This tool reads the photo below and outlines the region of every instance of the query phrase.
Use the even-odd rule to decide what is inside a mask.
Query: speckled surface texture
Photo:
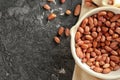
[[[69,16],[64,15],[65,9],[69,9],[73,11],[75,5],[81,3],[81,1],[79,0],[67,0],[67,2],[66,3],[61,5],[59,1],[60,0],[57,0],[53,3],[49,3],[45,0],[0,0],[0,80],[71,80],[74,67],[74,61],[71,54],[70,47],[70,38],[71,37],[67,38],[64,36],[61,37],[62,40],[60,45],[56,45],[53,40],[53,38],[56,34],[59,27],[60,26],[62,26],[70,28],[74,25],[78,17],[74,17],[73,14]],[[54,20],[49,22],[47,19],[48,14],[50,13],[53,12],[57,14],[57,18]],[[45,3],[47,3],[53,8],[49,11],[44,10],[42,7]]]

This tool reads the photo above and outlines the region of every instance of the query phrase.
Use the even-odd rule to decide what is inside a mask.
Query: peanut
[[[120,69],[120,66],[116,65],[113,70],[115,71],[119,69]]]
[[[90,29],[88,26],[86,26],[84,31],[87,33],[91,30]]]
[[[84,37],[88,40],[93,40],[92,36],[91,35],[87,35]]]
[[[93,47],[96,48],[98,43],[96,42],[98,41],[94,41],[93,43]]]
[[[108,3],[109,5],[113,5],[114,1],[113,0],[109,0]]]
[[[95,58],[90,58],[89,61],[94,62],[95,60]]]
[[[105,43],[101,43],[101,47],[104,47],[105,45]]]
[[[108,52],[104,49],[101,49],[101,53],[105,54],[106,53]]]
[[[114,28],[116,25],[115,21],[114,23],[113,21],[110,26],[112,28]]]
[[[107,68],[110,67],[110,64],[107,63],[103,65],[103,68]]]
[[[112,61],[110,61],[110,65],[113,67],[115,67],[116,64]]]
[[[88,20],[89,25],[93,25],[93,18],[91,17],[89,17]]]
[[[92,66],[93,65],[92,62],[88,61],[86,62],[88,66]]]
[[[104,70],[103,69],[99,67],[95,67],[93,70],[96,72],[100,73]]]
[[[117,21],[120,17],[120,15],[118,14],[114,15],[110,20],[112,22]]]
[[[98,21],[98,26],[102,26],[102,21]]]
[[[100,26],[99,28],[98,26],[97,31],[100,32],[101,30]]]
[[[106,27],[102,27],[102,31],[104,32],[107,32],[108,30],[108,28]]]
[[[112,29],[110,29],[109,32],[110,35],[113,35],[114,33]]]
[[[88,23],[88,18],[85,18],[82,22],[81,27],[84,28]]]
[[[44,9],[49,10],[52,8],[47,4],[46,3],[43,7]]]
[[[95,62],[95,66],[97,67],[101,66],[99,64],[99,62]]]
[[[83,63],[87,62],[87,60],[88,59],[84,58],[82,60]]]
[[[49,13],[48,20],[52,20],[56,18],[57,17],[56,14],[52,13],[50,15]]]
[[[83,52],[82,51],[80,47],[77,47],[76,49],[76,53],[79,58],[84,58]]]
[[[94,50],[97,55],[101,55],[101,54],[100,50],[96,49]]]
[[[96,18],[93,19],[94,26],[97,26],[98,24],[98,22]]]
[[[87,7],[91,7],[93,4],[90,2],[86,1],[85,4]]]
[[[99,61],[102,59],[102,56],[100,55],[96,57],[96,60]]]
[[[79,27],[78,30],[80,33],[84,33],[84,29],[81,27]]]
[[[120,28],[118,26],[115,31],[116,33],[120,34]]]
[[[65,14],[66,13],[68,15],[72,14],[71,13],[71,11],[70,10],[66,10]]]
[[[120,38],[117,38],[116,41],[120,43]]]
[[[79,39],[77,43],[79,46],[83,45],[85,43],[83,41]]]
[[[118,55],[118,53],[116,51],[112,50],[111,53],[113,55]]]
[[[102,61],[105,61],[107,57],[106,56],[102,56]]]
[[[116,63],[119,63],[120,61],[119,57],[117,56],[110,56],[110,59]]]
[[[110,41],[105,40],[107,41],[105,41],[106,46],[109,46],[110,45]]]
[[[95,31],[97,30],[95,26],[93,29],[92,27],[92,32],[97,32]]]
[[[65,34],[67,37],[70,36],[70,32],[69,28],[66,28],[65,30]]]
[[[89,53],[93,51],[93,48],[88,48],[87,52]]]
[[[113,50],[108,46],[105,46],[105,49],[110,52],[111,51]]]
[[[58,32],[59,35],[61,36],[64,32],[64,27],[59,27]]]
[[[104,34],[101,38],[101,42],[105,42],[105,37]]]
[[[81,5],[78,4],[78,6],[77,4],[74,10],[74,16],[78,16],[80,13],[81,9]]]
[[[106,63],[103,61],[101,61],[99,62],[100,66],[102,66]]]
[[[55,35],[54,40],[55,42],[59,44],[60,43],[60,39],[56,36]]]
[[[93,0],[85,0],[85,2],[91,2]]]
[[[110,21],[106,21],[106,26],[110,27],[111,24]]]
[[[98,35],[97,32],[92,32],[93,39],[94,37],[95,39]]]
[[[111,42],[112,38],[111,36],[107,36],[106,38],[109,42],[110,40]]]
[[[88,47],[88,45],[86,44],[84,44],[80,46],[84,49],[87,49]]]
[[[119,35],[118,34],[114,34],[111,36],[115,39],[119,37]]]
[[[94,57],[96,57],[96,53],[95,52],[91,52],[91,56]]]
[[[100,11],[98,14],[98,16],[104,16],[108,13],[105,11]]]
[[[53,2],[55,0],[48,0],[48,2]]]
[[[76,41],[79,40],[80,36],[81,38],[81,33],[80,32],[76,32],[75,39]]]
[[[66,0],[60,0],[60,1],[62,4],[66,2]]]
[[[94,66],[89,67],[92,69],[93,69],[96,67]]]
[[[110,62],[110,58],[108,56],[106,59],[106,63],[109,63]]]
[[[114,16],[114,13],[110,11],[108,11],[107,15],[109,16],[107,17],[111,17],[110,18]]]
[[[111,72],[111,69],[109,68],[105,68],[104,70],[103,68],[103,73],[106,74]]]

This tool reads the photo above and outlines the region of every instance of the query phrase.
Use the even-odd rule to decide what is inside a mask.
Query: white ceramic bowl
[[[108,10],[113,12],[117,14],[119,13],[120,15],[120,8],[112,7],[108,6],[110,7],[105,6],[107,7],[102,7],[96,8],[88,12],[80,18],[79,19],[76,25],[72,27],[70,31],[71,35],[71,49],[73,57],[76,63],[77,65],[78,63],[78,66],[84,70],[86,72],[93,76],[97,77],[98,78],[110,80],[114,80],[120,78],[120,69],[116,71],[113,71],[108,74],[106,74],[98,73],[90,69],[91,68],[87,65],[85,64],[87,63],[82,63],[80,58],[78,57],[77,57],[75,49],[75,36],[77,29],[81,23],[83,19],[96,13],[102,10]]]

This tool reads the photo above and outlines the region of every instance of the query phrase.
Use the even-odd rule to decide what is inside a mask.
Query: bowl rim
[[[102,6],[104,7],[100,7],[93,9],[90,11],[84,14],[83,16],[79,17],[79,19],[77,23],[75,23],[77,24],[73,26],[70,31],[71,39],[70,44],[71,42],[71,49],[72,55],[74,59],[76,64],[79,64],[77,65],[83,69],[81,70],[83,70],[89,74],[98,78],[105,79],[110,79],[108,80],[112,79],[116,79],[120,78],[120,75],[113,76],[111,75],[112,76],[107,75],[107,77],[104,73],[104,76],[98,74],[102,74],[103,73],[98,73],[94,71],[89,68],[84,68],[86,67],[82,65],[87,63],[82,63],[80,58],[77,57],[75,49],[75,39],[74,41],[76,30],[77,32],[77,29],[81,23],[83,19],[85,19],[87,17],[92,15],[102,10],[106,10],[114,12],[117,11],[119,12],[115,12],[120,14],[120,8],[115,7],[111,6]],[[91,15],[89,15],[90,13]]]

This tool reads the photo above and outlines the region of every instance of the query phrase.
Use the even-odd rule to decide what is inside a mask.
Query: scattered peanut
[[[86,0],[85,4],[87,7],[91,7],[92,5],[92,3],[87,1]]]
[[[68,15],[72,14],[71,13],[71,11],[70,10],[66,10],[65,14],[66,13]]]
[[[49,10],[52,8],[47,4],[46,3],[43,7],[44,9]]]
[[[78,4],[78,6],[77,4],[74,10],[74,16],[79,16],[81,9],[81,5]]]
[[[48,0],[48,2],[53,2],[55,0]]]
[[[49,13],[48,20],[52,20],[56,18],[57,17],[56,14],[52,13],[50,15]]]
[[[69,28],[66,28],[65,30],[65,34],[67,37],[70,36],[70,32]]]
[[[54,39],[55,42],[59,44],[60,42],[60,41],[59,37],[55,36]]]
[[[60,0],[60,1],[62,4],[66,2],[66,0]]]
[[[61,36],[64,32],[64,27],[59,27],[58,32],[59,35]]]

